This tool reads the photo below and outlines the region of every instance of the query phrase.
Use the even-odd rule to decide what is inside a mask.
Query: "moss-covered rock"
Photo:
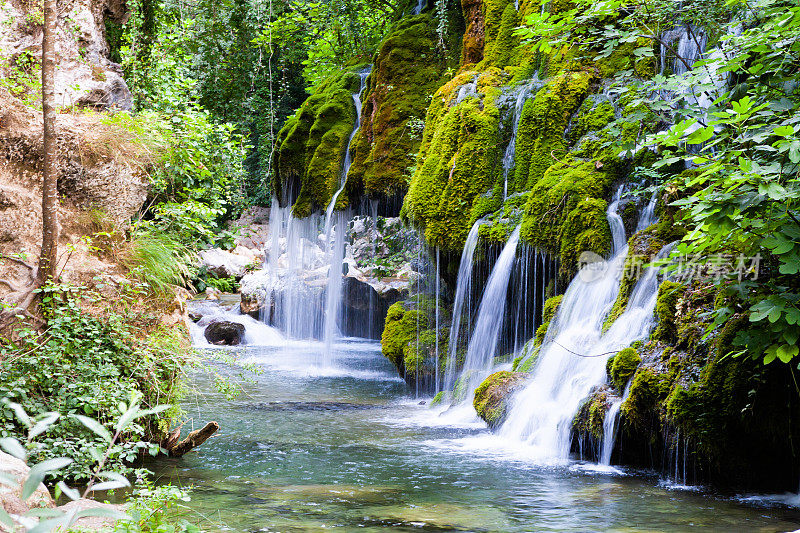
[[[365,66],[361,65],[342,70],[322,82],[294,115],[288,119],[278,134],[276,142],[275,171],[272,180],[273,191],[283,207],[293,202],[295,217],[305,217],[315,211],[324,209],[339,186],[341,166],[349,137],[355,124],[356,114],[352,96],[360,88],[360,78],[357,72]]]
[[[594,391],[589,396],[581,405],[574,417],[572,425],[573,431],[583,438],[588,437],[596,441],[601,441],[603,438],[604,430],[603,426],[606,414],[609,408],[610,404],[608,389],[602,388]]]
[[[519,372],[499,371],[486,378],[475,391],[473,405],[478,415],[492,428],[499,426],[506,417],[506,401],[510,395],[522,385],[525,381],[527,374]]]
[[[562,272],[572,273],[582,251],[591,251],[600,255],[607,255],[611,248],[611,235],[606,216],[607,202],[603,199],[614,177],[596,168],[594,163],[574,160],[569,163],[558,163],[550,167],[533,187],[525,208],[521,235],[525,241],[560,256]]]
[[[372,198],[386,198],[405,194],[413,169],[413,163],[421,142],[423,120],[431,97],[443,82],[442,74],[446,66],[446,57],[439,52],[436,22],[429,14],[404,18],[382,42],[374,60],[373,68],[363,99],[362,125],[353,143],[353,163],[348,174],[347,195],[353,198],[365,194]]]
[[[468,232],[472,205],[476,198],[492,187],[501,166],[502,152],[498,142],[500,113],[495,103],[506,75],[496,69],[491,69],[481,73],[471,71],[463,72],[439,89],[434,96],[427,114],[425,131],[410,189],[404,203],[404,212],[415,224],[424,229],[426,241],[445,250],[460,250]]]
[[[544,304],[542,314],[542,324],[537,328],[534,339],[534,345],[537,346],[541,345],[548,330],[551,322],[558,310],[563,299],[563,294],[561,294],[547,299]]]
[[[628,347],[622,350],[614,356],[610,374],[611,376],[613,385],[620,391],[624,390],[629,380],[640,364],[642,360],[636,349]]]
[[[676,314],[678,301],[682,294],[684,288],[681,284],[665,280],[659,287],[659,291],[655,310],[658,323],[655,329],[651,335],[651,339],[669,342],[675,340],[677,335],[676,320]]]

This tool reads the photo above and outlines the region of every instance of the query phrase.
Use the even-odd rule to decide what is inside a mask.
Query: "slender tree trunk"
[[[43,174],[42,219],[43,226],[42,243],[38,268],[37,287],[54,277],[57,260],[57,250],[59,237],[57,180],[55,116],[54,102],[55,48],[55,40],[57,16],[57,0],[44,0],[44,26],[42,46],[42,93],[43,115]]]

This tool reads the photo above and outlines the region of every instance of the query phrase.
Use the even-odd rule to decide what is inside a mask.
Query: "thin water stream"
[[[316,367],[324,343],[276,341],[277,346],[243,347],[243,356],[263,369],[233,402],[214,390],[210,377],[196,374],[193,379],[197,392],[183,405],[195,428],[212,419],[220,422],[220,434],[183,459],[161,461],[156,469],[160,479],[194,487],[189,507],[207,518],[202,527],[211,530],[242,531],[680,531],[697,528],[707,531],[789,531],[800,527],[799,513],[783,507],[761,508],[703,493],[676,491],[660,486],[656,478],[638,475],[617,476],[583,472],[573,466],[541,466],[495,444],[499,440],[480,424],[449,424],[436,410],[419,404],[374,343],[351,339],[335,343],[337,369]],[[220,371],[236,377],[241,370],[221,365]]]

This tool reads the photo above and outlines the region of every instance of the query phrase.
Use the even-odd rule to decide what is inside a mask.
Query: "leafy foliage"
[[[625,146],[632,155],[644,145],[654,146],[660,156],[655,166],[669,182],[668,193],[681,198],[674,202],[690,231],[673,252],[706,265],[706,271],[714,271],[714,257],[724,253],[747,261],[746,268],[722,273],[717,282],[727,297],[718,309],[711,329],[716,329],[736,313],[749,312],[750,326],[739,331],[734,340],[739,352],[769,363],[776,359],[789,363],[800,351],[800,222],[798,172],[800,161],[800,92],[795,77],[800,64],[800,6],[786,0],[696,0],[679,4],[654,0],[588,2],[579,0],[567,11],[528,15],[526,26],[518,31],[529,46],[532,42],[542,53],[581,42],[581,49],[589,51],[587,58],[608,58],[629,46],[633,58],[650,58],[661,62],[658,74],[643,76],[630,63],[617,70],[611,92],[636,112],[626,114],[613,124],[621,131],[637,128],[641,133]],[[679,50],[666,35],[669,31],[678,31],[701,51],[699,59]],[[656,124],[658,131],[645,132],[638,124]],[[642,37],[651,43],[641,47]]]
[[[73,461],[63,470],[65,478],[85,481],[102,458],[107,439],[87,429],[79,417],[88,415],[105,426],[127,412],[131,405],[141,402],[150,407],[174,402],[182,392],[177,382],[185,356],[177,333],[157,327],[158,318],[141,313],[135,306],[144,293],[142,288],[130,288],[112,302],[101,300],[99,296],[75,287],[48,284],[39,292],[46,330],[42,331],[24,326],[15,332],[15,340],[5,339],[0,346],[0,396],[17,403],[34,418],[54,412],[62,414],[28,451],[39,460],[66,457]],[[158,420],[151,414],[127,426],[107,452],[105,464],[114,471],[125,472],[128,464],[144,452],[157,453],[159,447],[145,441],[161,438],[175,410]],[[0,435],[21,438],[27,428],[16,420],[12,409],[4,407],[0,409]],[[152,331],[150,338],[142,338],[142,331]]]

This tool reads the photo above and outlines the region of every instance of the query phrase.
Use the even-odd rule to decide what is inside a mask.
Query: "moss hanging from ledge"
[[[427,113],[425,133],[418,158],[418,164],[404,206],[404,212],[412,221],[424,229],[427,242],[444,250],[460,250],[469,229],[470,214],[474,200],[494,185],[497,174],[501,168],[502,148],[498,143],[500,114],[495,102],[507,77],[500,70],[492,68],[482,73],[468,71],[460,74],[437,91]],[[476,93],[458,99],[459,92],[474,86]]]
[[[298,217],[309,216],[314,210],[323,210],[338,187],[344,153],[349,136],[352,131],[356,117],[352,96],[360,88],[360,79],[356,72],[364,66],[360,65],[337,73],[323,82],[303,104],[293,117],[289,118],[278,134],[275,167],[272,183],[273,191],[283,206],[294,200],[293,214]]]
[[[581,252],[586,250],[605,256],[611,249],[611,236],[606,216],[607,202],[601,198],[606,195],[614,176],[595,168],[595,163],[570,160],[570,162],[559,163],[551,167],[533,188],[525,208],[521,235],[525,241],[550,252],[560,254],[561,269],[569,273],[575,266]]]
[[[580,106],[588,92],[595,76],[587,72],[567,72],[551,80],[547,85],[537,92],[536,96],[525,103],[519,123],[515,159],[514,176],[508,180],[513,182],[513,190],[521,191],[532,188],[543,175],[547,169],[565,156],[567,148],[564,136],[570,117]]]
[[[405,192],[414,160],[421,141],[421,128],[430,97],[442,83],[442,75],[447,62],[437,48],[436,22],[428,14],[405,18],[383,41],[375,57],[373,69],[365,91],[361,129],[353,143],[353,164],[348,175],[347,196],[353,198],[365,192],[370,198],[388,197]]]

